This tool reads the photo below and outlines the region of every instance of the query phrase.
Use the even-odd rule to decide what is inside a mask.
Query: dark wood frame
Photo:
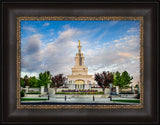
[[[96,1],[92,2],[86,1],[72,1],[66,2],[46,1],[42,3],[41,1],[37,2],[29,2],[24,4],[25,1],[21,2],[15,2],[11,3],[6,0],[6,2],[2,2],[2,6],[3,11],[2,16],[3,17],[2,24],[3,28],[2,29],[1,56],[2,54],[1,63],[1,78],[2,76],[1,85],[1,98],[2,104],[1,108],[2,112],[2,118],[1,116],[2,123],[31,123],[35,122],[39,124],[46,123],[66,123],[71,124],[75,123],[80,124],[84,123],[93,124],[98,123],[96,124],[130,123],[134,124],[135,123],[148,123],[159,124],[159,92],[158,88],[159,76],[159,69],[158,71],[159,63],[159,35],[159,17],[159,1],[137,1],[133,2],[125,1],[118,2],[112,1]],[[27,110],[17,110],[16,107],[16,51],[16,16],[42,16],[106,16],[144,16],[144,83],[144,109],[98,109],[94,110],[90,109],[71,109],[37,110],[33,109]]]

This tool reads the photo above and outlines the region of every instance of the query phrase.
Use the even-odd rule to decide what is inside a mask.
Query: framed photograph
[[[156,14],[158,14],[158,2],[148,4],[144,2],[143,4],[137,3],[123,3],[93,2],[87,3],[78,1],[74,3],[63,3],[53,2],[42,4],[41,2],[24,4],[22,3],[3,3],[3,21],[4,25],[3,30],[3,83],[3,95],[7,95],[3,98],[3,122],[9,122],[24,123],[29,122],[72,123],[116,123],[114,122],[126,123],[149,122],[158,123],[158,113],[156,112],[158,108],[158,56],[158,19]]]
[[[17,20],[17,45],[19,50],[17,54],[17,66],[17,108],[57,108],[57,104],[59,108],[83,108],[81,107],[90,108],[93,106],[96,108],[142,108],[143,106],[143,30],[143,17],[99,17],[88,16],[84,17],[71,17],[18,17]],[[87,55],[86,63],[89,67],[86,67],[84,60]],[[73,52],[76,55],[74,60]],[[131,72],[133,76],[132,76],[127,72]],[[84,49],[82,49],[82,45],[84,45]],[[84,55],[81,51],[84,50]],[[81,41],[75,39],[81,39]]]

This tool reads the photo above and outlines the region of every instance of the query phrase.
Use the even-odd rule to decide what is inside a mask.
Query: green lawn
[[[45,99],[43,98],[44,99],[39,98],[21,98],[21,101],[40,101],[47,100],[49,99]]]
[[[127,102],[136,103],[140,103],[140,100],[113,100],[111,101],[120,102]]]

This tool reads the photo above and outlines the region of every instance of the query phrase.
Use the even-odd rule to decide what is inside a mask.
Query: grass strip
[[[127,102],[136,103],[140,103],[140,100],[113,100],[111,101],[120,102]]]
[[[35,98],[21,98],[21,101],[40,101],[47,100],[49,99],[45,99]]]

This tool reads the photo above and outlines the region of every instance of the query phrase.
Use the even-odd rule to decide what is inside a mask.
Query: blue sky
[[[94,73],[101,72],[104,70],[113,72],[118,70],[118,71],[122,72],[126,69],[134,78],[133,82],[136,83],[139,79],[139,66],[140,58],[139,60],[140,48],[140,21],[21,21],[21,75],[22,77],[27,74],[29,76],[37,75],[41,72],[48,70],[54,75],[61,73],[67,75],[71,74],[71,69],[74,65],[74,58],[77,51],[78,41],[79,40],[81,41],[82,49],[82,53],[84,53],[85,60],[85,64],[88,68],[88,73],[94,75]]]

